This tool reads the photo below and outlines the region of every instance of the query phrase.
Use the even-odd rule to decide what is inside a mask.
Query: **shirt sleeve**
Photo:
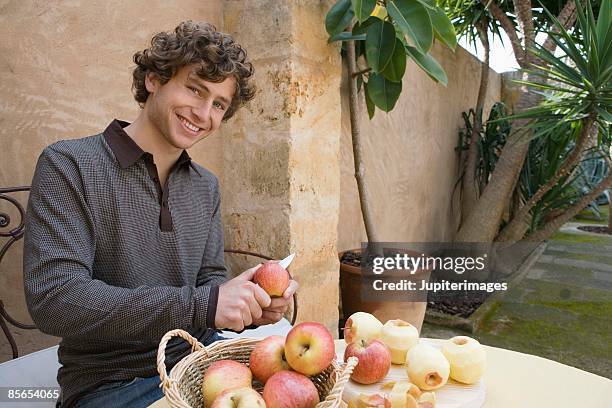
[[[96,249],[96,234],[94,220],[86,199],[85,189],[78,163],[69,154],[55,150],[52,146],[45,149],[39,158],[32,183],[25,223],[24,248],[24,288],[28,310],[37,327],[44,333],[69,339],[90,338],[137,342],[158,341],[167,331],[177,328],[206,328],[206,316],[209,303],[210,287],[173,287],[169,286],[128,288],[112,286],[92,277],[93,265]]]
[[[217,179],[213,178],[213,187],[214,207],[211,219],[211,225],[202,260],[201,267],[198,274],[196,286],[219,286],[227,280],[226,269],[224,255],[224,242],[223,229],[221,221],[221,207],[219,187]]]

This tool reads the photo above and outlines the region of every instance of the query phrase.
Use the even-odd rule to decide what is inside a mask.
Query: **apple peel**
[[[393,408],[419,408],[418,403],[421,393],[420,389],[415,385],[405,380],[400,381],[391,381],[386,383],[381,387],[384,389],[391,389],[389,395],[391,402]]]

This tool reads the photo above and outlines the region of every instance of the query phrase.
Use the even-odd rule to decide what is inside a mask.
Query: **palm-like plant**
[[[517,81],[542,93],[545,99],[540,105],[509,117],[513,119],[528,119],[533,120],[531,129],[535,129],[534,137],[550,134],[564,125],[579,122],[581,130],[577,135],[574,148],[567,156],[557,172],[530,197],[500,234],[498,240],[508,240],[516,236],[517,230],[525,229],[531,211],[550,190],[570,174],[592,144],[596,144],[608,139],[608,132],[612,115],[612,11],[610,0],[602,0],[597,22],[589,0],[584,10],[576,1],[577,18],[578,22],[575,32],[571,33],[564,29],[562,24],[551,14],[547,13],[557,29],[548,34],[563,55],[557,57],[544,46],[536,45],[532,51],[536,59],[534,67],[528,70],[532,78],[537,78],[537,81]],[[531,240],[546,238],[551,229],[570,218],[569,214],[576,210],[573,206],[562,215],[549,222],[543,229],[530,235]],[[608,176],[592,190],[591,194],[599,195],[612,183],[612,179]],[[581,200],[575,205],[584,207],[590,200],[583,205]],[[597,140],[593,140],[594,135],[599,134]],[[549,126],[542,126],[543,122]]]

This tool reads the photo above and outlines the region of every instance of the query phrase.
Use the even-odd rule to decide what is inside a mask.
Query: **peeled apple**
[[[418,386],[422,390],[435,390],[445,385],[448,380],[450,372],[450,365],[443,353],[438,349],[428,344],[420,343],[410,349],[407,355],[406,363],[408,376],[411,382]]]
[[[446,341],[443,345],[442,352],[450,364],[450,376],[453,380],[467,384],[472,384],[478,381],[482,376],[486,367],[486,354],[482,345],[475,339],[465,336],[456,336]]]
[[[406,359],[406,355],[409,350],[419,342],[419,334],[417,329],[409,323],[402,320],[388,320],[382,328],[381,335],[381,339],[389,348],[391,352],[391,359],[393,364],[404,364]]]
[[[370,340],[379,338],[382,330],[382,323],[374,316],[368,313],[362,312],[355,312],[347,320],[344,329],[344,337],[347,344],[349,344],[356,341],[363,340],[367,342]]]

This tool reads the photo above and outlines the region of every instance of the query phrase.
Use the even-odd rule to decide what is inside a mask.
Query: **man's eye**
[[[216,108],[223,110],[225,110],[225,108],[222,103],[215,101],[214,104]]]
[[[192,87],[188,87],[192,92],[199,96],[200,96],[200,91],[196,88]]]

